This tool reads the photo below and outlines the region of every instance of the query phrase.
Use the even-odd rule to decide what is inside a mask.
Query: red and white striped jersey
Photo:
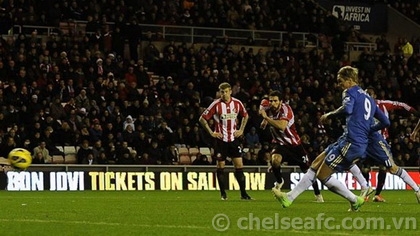
[[[278,143],[282,145],[290,145],[294,146],[299,145],[301,144],[301,140],[299,135],[297,132],[295,125],[295,118],[291,106],[285,103],[283,103],[278,111],[273,113],[270,109],[269,113],[269,117],[275,120],[284,120],[288,121],[288,125],[284,131],[277,129],[272,126],[270,126],[270,130],[273,138],[272,142]]]
[[[405,103],[400,102],[396,101],[386,100],[376,100],[376,102],[380,110],[384,112],[384,113],[389,119],[389,111],[406,109],[406,111],[414,113],[416,110],[412,107]],[[385,128],[380,131],[380,132],[386,140],[389,136],[389,133],[387,128]]]
[[[222,140],[226,142],[230,142],[234,141],[234,133],[237,129],[238,117],[239,114],[242,117],[247,117],[248,114],[242,102],[238,99],[232,97],[229,102],[225,102],[221,99],[217,99],[205,110],[201,116],[208,121],[211,118],[213,118],[215,122],[215,132],[222,133],[224,138]]]

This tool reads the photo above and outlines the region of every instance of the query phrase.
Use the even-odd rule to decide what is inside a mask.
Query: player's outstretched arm
[[[416,125],[410,136],[411,140],[415,140],[417,136],[417,134],[420,130],[420,118]]]
[[[324,114],[320,117],[320,121],[323,123],[326,123],[327,119],[331,119],[334,116],[341,114],[345,111],[345,109],[344,105],[343,105],[338,108],[334,110]]]
[[[282,120],[274,119],[269,117],[264,110],[260,110],[260,113],[264,120],[262,120],[266,122],[270,125],[277,129],[279,129],[283,131],[285,130],[288,124],[288,121],[286,120],[280,119]]]

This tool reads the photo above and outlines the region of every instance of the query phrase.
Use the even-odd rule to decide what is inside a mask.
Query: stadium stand
[[[68,1],[54,2],[53,6],[44,6],[45,1],[18,1],[26,4],[7,5],[10,1],[1,1],[1,5],[9,14],[1,11],[0,74],[0,136],[2,141],[13,135],[10,130],[15,131],[14,141],[21,147],[26,139],[30,140],[30,150],[41,140],[46,141],[54,160],[63,146],[64,163],[77,163],[76,149],[83,140],[89,140],[91,146],[96,140],[101,140],[108,159],[115,162],[115,153],[119,150],[121,142],[128,141],[141,158],[153,140],[157,140],[162,151],[175,142],[177,149],[211,147],[209,138],[197,123],[198,117],[215,95],[218,83],[228,81],[234,85],[234,96],[245,102],[250,114],[249,127],[259,127],[260,119],[256,112],[258,101],[272,89],[281,90],[295,110],[300,133],[309,137],[308,146],[314,156],[327,145],[342,128],[333,124],[322,126],[318,124],[319,115],[337,105],[340,94],[335,94],[335,73],[342,64],[359,66],[362,85],[376,87],[380,99],[400,100],[420,110],[419,84],[420,72],[420,38],[403,37],[397,45],[390,44],[384,34],[371,42],[374,46],[351,57],[340,49],[352,32],[359,41],[367,40],[362,35],[349,31],[313,1],[302,0],[230,1],[210,1],[214,4],[206,4],[202,1],[168,1],[164,6],[161,1],[139,1],[123,9],[118,1],[105,1],[103,6],[98,4],[99,9],[91,9],[85,1],[76,0],[77,8],[70,10],[64,7]],[[408,135],[418,119],[399,111],[391,114],[391,140],[394,156],[408,156],[409,160],[399,160],[410,165],[417,165],[420,154],[419,140],[408,140]],[[227,32],[230,28],[233,35],[219,35],[215,37],[204,37],[192,43],[189,35],[176,26],[194,27],[213,32]],[[387,1],[390,5],[414,18],[420,15],[411,1]],[[405,38],[413,45],[413,52],[411,56],[403,55],[400,49]],[[332,20],[326,25],[309,29],[308,18],[319,22],[321,18]],[[281,31],[281,39],[267,37],[261,30],[272,31],[272,28]],[[134,119],[134,130],[127,130],[124,123],[128,115]],[[192,163],[188,153],[179,155],[179,163]],[[265,131],[258,130],[262,142],[271,140]],[[164,119],[170,129],[158,129]],[[232,32],[245,32],[246,36],[239,37]],[[6,148],[3,141],[0,147],[0,156]],[[205,150],[210,162],[215,158]],[[62,105],[56,106],[53,101],[57,98]],[[27,5],[33,3],[34,13]],[[247,38],[253,32],[256,38]]]

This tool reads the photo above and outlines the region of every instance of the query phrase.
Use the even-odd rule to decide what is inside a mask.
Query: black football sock
[[[240,189],[241,193],[241,197],[242,196],[248,195],[247,194],[245,190],[245,177],[243,171],[243,169],[241,168],[237,168],[239,169],[235,169],[235,174],[234,172],[235,178],[237,179]]]
[[[225,181],[224,168],[217,168],[216,175],[217,173],[217,180],[218,182],[221,195],[226,196],[225,187]]]
[[[369,186],[370,186],[369,183],[370,178],[369,177],[370,171],[362,171],[362,174],[363,176],[366,180]]]
[[[384,183],[385,183],[386,175],[386,170],[379,170],[377,180],[377,184],[376,191],[375,195],[380,195],[380,194],[383,189]]]
[[[315,195],[320,195],[320,188],[319,190],[318,182],[316,181],[314,181],[313,185],[312,183],[313,190]]]
[[[278,183],[282,183],[283,179],[282,176],[281,169],[280,167],[272,166],[272,171],[274,175],[277,182]]]

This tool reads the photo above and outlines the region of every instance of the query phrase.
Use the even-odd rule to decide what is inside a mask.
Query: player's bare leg
[[[282,158],[283,160],[282,155],[276,153],[271,155],[271,162],[270,160],[271,166],[271,170],[273,173],[275,177],[276,181],[274,185],[274,188],[281,190],[282,187],[284,183],[284,179],[282,177],[281,168]]]

